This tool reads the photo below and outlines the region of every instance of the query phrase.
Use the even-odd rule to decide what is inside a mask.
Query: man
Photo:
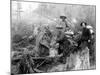
[[[86,42],[89,43],[93,37],[94,33],[92,26],[88,25],[86,24],[88,23],[83,22],[79,25],[82,27],[82,31],[81,38],[78,42],[78,46],[80,46],[82,42]]]
[[[60,16],[60,19],[62,19],[62,22],[66,25],[64,26],[68,27],[68,23],[67,25],[66,18],[68,17],[64,16]]]
[[[78,48],[80,48],[81,44],[84,43],[85,43],[85,48],[87,46],[89,49],[90,61],[90,65],[91,63],[91,61],[92,63],[95,57],[94,57],[95,53],[94,55],[94,48],[93,50],[94,45],[93,47],[94,41],[94,32],[92,26],[88,25],[86,22],[82,22],[80,25],[82,28],[82,33],[81,38],[78,42]],[[91,58],[92,56],[93,58]],[[83,45],[82,44],[82,46],[83,46]],[[81,48],[82,48],[82,47],[81,46]]]

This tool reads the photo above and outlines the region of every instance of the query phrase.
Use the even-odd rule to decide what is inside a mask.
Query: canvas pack
[[[20,0],[11,0],[11,48],[11,74],[26,74],[43,73],[71,71],[88,70],[92,70],[96,69],[96,6],[92,5],[71,4],[66,3],[40,2],[36,1]]]

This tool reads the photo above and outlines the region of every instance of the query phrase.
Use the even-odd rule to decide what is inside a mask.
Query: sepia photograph
[[[71,4],[65,3],[42,2],[37,1],[21,0],[11,0],[10,17],[11,23],[10,27],[11,33],[11,58],[11,75],[20,74],[28,74],[41,73],[60,72],[74,71],[89,70],[95,70],[96,68],[96,6],[94,5]]]

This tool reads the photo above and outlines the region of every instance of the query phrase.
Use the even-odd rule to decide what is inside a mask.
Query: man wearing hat
[[[66,18],[68,17],[64,16],[60,16],[60,19],[62,19],[62,22],[66,25],[64,26],[68,27],[68,23],[67,25]]]

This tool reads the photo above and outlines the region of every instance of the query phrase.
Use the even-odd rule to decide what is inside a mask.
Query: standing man
[[[68,17],[64,16],[60,16],[60,19],[62,19],[62,22],[66,25],[64,26],[68,27],[68,23],[67,25],[66,18]]]
[[[87,42],[85,43],[86,45],[89,49],[90,61],[90,66],[92,61],[93,63],[95,56],[94,52],[95,54],[93,46],[94,44],[94,34],[93,27],[89,25],[85,22],[83,22],[79,25],[82,27],[82,33],[81,38],[78,42],[78,49],[82,43]],[[91,58],[92,57],[94,58]]]

